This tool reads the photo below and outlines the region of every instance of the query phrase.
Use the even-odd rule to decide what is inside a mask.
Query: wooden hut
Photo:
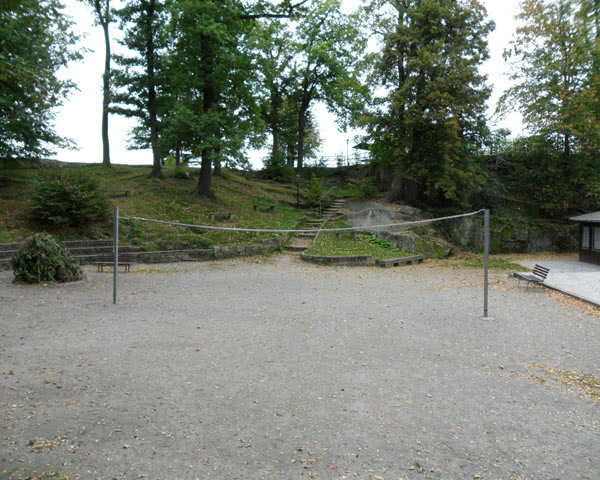
[[[570,220],[579,223],[579,261],[600,265],[600,212],[591,213],[570,218]]]

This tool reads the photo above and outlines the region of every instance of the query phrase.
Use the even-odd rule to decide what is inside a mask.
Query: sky
[[[72,64],[59,74],[65,78],[69,78],[77,84],[79,90],[72,93],[56,113],[56,130],[59,135],[73,138],[80,149],[76,151],[59,150],[55,157],[60,160],[71,162],[98,163],[102,162],[101,125],[102,95],[102,76],[104,65],[104,41],[101,27],[95,25],[91,8],[78,0],[63,0],[68,14],[76,21],[75,30],[86,36],[81,43],[82,49],[88,49],[83,61]],[[490,59],[482,67],[493,90],[488,106],[488,112],[491,119],[497,101],[504,90],[510,85],[505,75],[505,64],[502,58],[502,53],[512,37],[514,30],[514,18],[518,11],[519,0],[483,0],[489,16],[496,24],[496,29],[489,37]],[[112,114],[109,119],[109,136],[112,164],[152,164],[152,153],[148,150],[126,150],[128,132],[136,121]],[[352,145],[355,132],[344,133],[337,130],[335,119],[323,105],[316,105],[315,112],[318,120],[322,144],[320,154],[329,158],[347,153],[347,145]],[[522,128],[520,116],[514,113],[495,126],[508,128],[515,134],[519,134]],[[266,151],[249,152],[249,159],[254,168],[261,168]],[[344,0],[344,9],[350,10],[359,3],[354,0]],[[113,50],[118,49],[114,36],[118,31],[112,24]]]

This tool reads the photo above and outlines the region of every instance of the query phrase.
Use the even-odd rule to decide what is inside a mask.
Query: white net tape
[[[425,225],[440,221],[472,216],[482,213],[484,209],[473,212],[431,219],[376,225],[371,225],[348,227],[344,227],[324,229],[320,228],[316,229],[264,229],[246,228],[226,227],[220,226],[191,224],[151,219],[140,217],[120,217],[121,220],[131,220],[148,222],[167,225],[208,230],[242,232],[265,233],[303,233],[326,232],[337,232],[367,230],[388,229],[410,226]]]

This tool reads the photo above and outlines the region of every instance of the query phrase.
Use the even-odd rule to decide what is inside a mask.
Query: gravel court
[[[288,255],[269,259],[133,267],[136,272],[121,276],[120,305],[112,306],[112,275],[87,270],[88,280],[69,285],[25,286],[11,284],[12,274],[0,273],[0,452],[0,478],[27,478],[27,472],[57,471],[72,478],[227,479],[313,478],[408,479],[600,479],[599,404],[582,390],[553,380],[548,367],[600,377],[599,353],[600,318],[560,303],[540,289],[523,293],[506,274],[491,276],[490,312],[495,321],[482,321],[482,272],[423,265],[392,269],[364,268],[327,268],[301,263]]]

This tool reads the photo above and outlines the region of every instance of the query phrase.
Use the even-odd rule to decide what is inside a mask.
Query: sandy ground
[[[594,379],[600,378],[600,318],[593,312],[540,289],[518,290],[505,273],[491,276],[490,309],[494,321],[482,321],[482,280],[480,272],[424,265],[391,269],[318,267],[287,256],[267,259],[135,267],[134,272],[121,276],[120,305],[112,305],[112,275],[88,270],[86,281],[68,285],[13,286],[10,272],[0,272],[0,479],[16,479],[56,471],[73,479],[395,479],[600,479],[600,395]]]

